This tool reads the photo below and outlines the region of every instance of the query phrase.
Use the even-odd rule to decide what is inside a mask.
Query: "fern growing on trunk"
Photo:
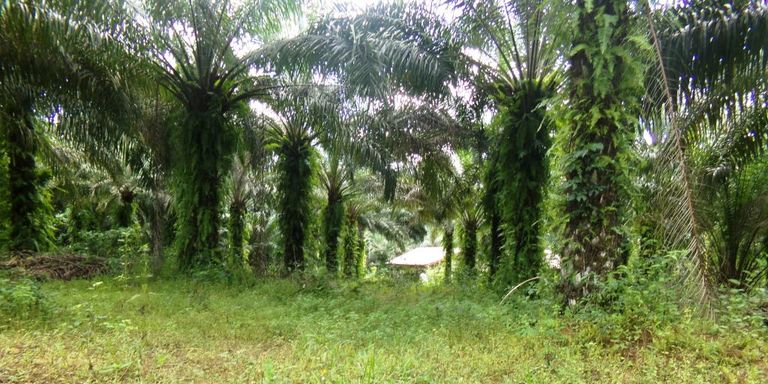
[[[630,33],[632,17],[626,0],[578,1],[578,26],[569,58],[568,105],[563,121],[560,141],[562,146],[560,162],[565,176],[566,214],[564,248],[562,252],[563,292],[571,304],[592,290],[595,282],[626,261],[628,255],[627,242],[623,228],[627,181],[625,173],[627,149],[635,131],[644,70],[642,62],[633,55],[633,37]]]

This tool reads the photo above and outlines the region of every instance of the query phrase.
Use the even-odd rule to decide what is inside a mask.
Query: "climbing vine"
[[[173,133],[176,154],[174,175],[175,179],[174,186],[178,217],[177,224],[177,245],[179,266],[182,271],[208,266],[222,261],[219,242],[220,215],[222,195],[222,183],[230,167],[235,142],[232,127],[227,123],[224,115],[216,110],[222,108],[213,100],[208,99],[195,109],[188,109],[183,124]]]
[[[279,193],[278,201],[279,225],[282,235],[284,264],[286,272],[301,271],[305,268],[305,245],[310,225],[312,221],[312,207],[313,203],[312,192],[315,182],[315,171],[317,167],[316,152],[312,145],[312,137],[305,126],[298,124],[289,124],[279,138],[277,143],[278,163],[278,182],[277,189]]]
[[[52,245],[52,210],[49,193],[45,187],[50,177],[50,173],[38,167],[37,160],[39,145],[35,128],[36,124],[31,101],[11,100],[4,111],[0,111],[0,127],[2,125],[8,161],[8,192],[10,199],[9,216],[9,249],[13,251],[44,251]]]
[[[528,81],[519,83],[514,92],[507,92],[505,97],[499,97],[500,110],[496,123],[501,126],[498,145],[497,176],[499,213],[504,232],[504,243],[508,259],[504,264],[502,273],[497,280],[504,287],[514,284],[534,276],[538,273],[543,257],[539,241],[541,222],[542,202],[549,177],[547,154],[551,145],[550,125],[543,103],[554,91],[550,82]]]
[[[637,120],[639,100],[643,90],[643,62],[634,55],[644,39],[630,34],[633,19],[627,2],[623,0],[578,1],[578,24],[569,58],[569,80],[559,140],[560,150],[559,162],[564,174],[565,209],[566,219],[564,231],[565,244],[561,254],[565,276],[562,287],[567,299],[572,302],[589,292],[595,280],[627,261],[627,240],[623,228],[623,215],[628,199],[627,193],[626,158]]]

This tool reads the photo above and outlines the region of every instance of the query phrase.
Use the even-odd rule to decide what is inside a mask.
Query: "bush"
[[[574,316],[586,328],[583,334],[589,339],[608,344],[614,344],[620,347],[625,347],[629,344],[648,344],[652,341],[656,333],[672,325],[679,325],[688,317],[681,304],[682,298],[675,284],[679,283],[679,279],[671,272],[678,263],[678,255],[673,253],[664,256],[641,259],[636,259],[630,264],[619,267],[600,285],[595,293],[587,297]]]
[[[79,240],[71,244],[68,248],[75,253],[107,259],[110,270],[129,275],[137,272],[142,269],[146,269],[146,265],[149,247],[140,226],[134,225],[129,227],[100,231],[82,231]]]
[[[39,287],[34,281],[27,279],[20,279],[14,280],[6,278],[0,278],[0,326],[7,322],[30,320],[46,316],[51,312],[52,306],[50,301],[47,296],[43,294]]]
[[[714,309],[714,313],[718,321],[715,327],[717,332],[724,334],[734,331],[746,336],[754,338],[762,337],[765,330],[765,326],[768,325],[768,290],[762,290],[758,289],[751,292],[746,292],[739,289],[723,289],[720,293],[718,304]]]
[[[103,231],[82,231],[79,235],[79,239],[71,244],[69,247],[73,252],[106,258],[115,258],[119,256],[119,252],[117,251],[120,247],[121,240],[126,236],[126,232],[131,230],[131,228],[121,228]]]

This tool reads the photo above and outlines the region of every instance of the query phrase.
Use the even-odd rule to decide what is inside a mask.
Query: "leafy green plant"
[[[626,347],[633,343],[649,344],[657,334],[672,326],[680,326],[679,321],[687,319],[685,309],[681,304],[683,297],[678,290],[672,289],[680,278],[676,273],[682,253],[673,253],[667,255],[641,259],[634,259],[630,263],[619,266],[602,281],[593,294],[584,299],[582,308],[575,311],[577,319],[589,325],[589,330],[583,336],[602,342]]]
[[[49,298],[42,292],[38,284],[28,279],[11,279],[0,277],[0,325],[10,321],[24,321],[38,319],[50,313],[53,309],[53,305]]]
[[[755,338],[762,337],[761,332],[768,323],[768,291],[764,290],[744,291],[746,290],[735,288],[725,288],[720,291],[720,296],[717,304],[714,309],[717,320],[715,327],[718,333],[726,334],[730,332],[738,332],[746,336]]]
[[[720,176],[742,167],[764,155],[766,138],[765,79],[766,62],[764,49],[768,28],[768,8],[764,2],[697,2],[669,8],[654,14],[648,4],[644,5],[654,51],[652,69],[646,77],[646,129],[653,139],[653,181],[659,184],[654,201],[662,217],[657,222],[666,249],[686,249],[692,270],[687,280],[696,280],[691,286],[702,301],[710,304],[717,298],[716,285],[741,274],[742,266],[751,265],[750,246],[741,247],[738,243],[749,238],[745,234],[751,232],[749,219],[733,219],[740,215],[737,209],[737,200],[727,196],[715,196],[706,192],[724,179]],[[725,209],[719,220],[707,214],[709,205],[719,205]],[[720,175],[714,178],[706,176],[712,171]],[[757,224],[754,229],[760,233],[762,224]],[[741,281],[736,284],[747,285],[753,282]]]
[[[120,235],[118,251],[121,268],[122,276],[127,277],[137,276],[142,277],[146,277],[149,272],[149,245],[146,240],[143,232],[138,224],[134,225],[125,229]]]

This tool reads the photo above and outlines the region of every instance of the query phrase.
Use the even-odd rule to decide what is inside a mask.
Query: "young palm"
[[[760,221],[739,220],[733,217],[741,211],[736,207],[759,194],[748,197],[739,192],[740,185],[748,185],[753,161],[760,162],[768,141],[766,110],[765,52],[768,45],[768,7],[762,2],[746,2],[734,5],[723,5],[695,2],[653,13],[646,11],[654,52],[651,75],[647,83],[644,120],[648,122],[646,128],[652,137],[654,183],[658,186],[655,202],[662,208],[657,219],[668,249],[683,249],[687,251],[689,275],[700,298],[707,300],[713,297],[713,285],[725,275],[746,282],[736,266],[738,260],[750,260],[753,249],[732,246],[737,238],[753,242],[744,234],[762,232]],[[702,208],[713,201],[727,214],[715,214]],[[733,224],[740,221],[748,223],[747,228]],[[732,241],[723,241],[719,230],[727,238]]]

